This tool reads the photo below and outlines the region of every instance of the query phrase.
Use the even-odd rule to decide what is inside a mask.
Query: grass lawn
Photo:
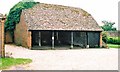
[[[9,68],[9,67],[22,64],[27,64],[33,61],[30,59],[17,58],[0,58],[0,70]]]
[[[109,48],[120,48],[120,45],[112,44],[107,44]]]

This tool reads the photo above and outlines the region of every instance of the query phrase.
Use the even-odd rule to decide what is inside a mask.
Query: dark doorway
[[[50,31],[41,31],[41,46],[51,46],[52,44],[52,32]]]
[[[52,38],[51,40],[52,34],[52,32],[50,31],[32,31],[32,44],[33,48],[35,46],[51,46]]]
[[[39,44],[39,32],[37,31],[32,31],[32,46],[38,46]]]
[[[74,41],[74,46],[78,46],[82,48],[85,48],[87,44],[87,37],[86,32],[74,32],[74,37],[73,35]]]
[[[52,46],[52,32],[54,32],[54,45],[55,47],[59,46],[57,47],[62,46],[68,46],[69,45],[70,47],[71,41],[71,32],[67,31],[32,31],[32,46],[34,47],[35,46],[39,46],[39,44],[40,42],[41,46]]]
[[[41,47],[42,46],[55,47],[59,47],[57,48],[62,47],[69,47],[69,49],[71,45],[72,47],[72,41],[71,37],[72,39],[71,33],[73,32],[73,45],[74,47],[87,48],[85,47],[89,45],[90,48],[99,47],[100,37],[100,33],[98,32],[86,32],[74,31],[32,31],[32,44],[33,48],[35,46]],[[54,37],[54,40],[51,39]]]
[[[98,32],[89,32],[87,33],[88,35],[88,44],[90,48],[95,48],[99,47],[100,39],[100,33]]]
[[[70,38],[71,36],[69,31],[56,31],[54,32],[55,42],[55,46],[66,46],[70,45],[71,41]]]

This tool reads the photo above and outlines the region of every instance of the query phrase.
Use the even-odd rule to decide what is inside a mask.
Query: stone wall
[[[13,41],[12,37],[10,33],[10,31],[6,31],[8,32],[5,32],[5,43],[13,43]]]
[[[21,14],[21,16],[19,24],[17,24],[14,32],[14,41],[16,45],[24,46],[24,47],[32,49],[31,48],[31,31],[28,31],[27,26],[25,22],[23,14]]]
[[[118,33],[119,35],[118,31],[108,31],[106,32],[108,36],[113,37],[118,37]]]

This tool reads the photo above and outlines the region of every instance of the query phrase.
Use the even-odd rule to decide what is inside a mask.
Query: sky
[[[89,13],[90,13],[100,26],[103,25],[102,22],[103,20],[112,21],[110,22],[115,22],[115,25],[114,25],[117,29],[118,27],[118,4],[119,0],[33,0],[35,1],[43,3],[54,4],[56,4],[61,5],[74,7],[81,8],[83,9]],[[4,14],[8,14],[10,9],[11,8],[17,3],[22,0],[0,0],[0,13]]]

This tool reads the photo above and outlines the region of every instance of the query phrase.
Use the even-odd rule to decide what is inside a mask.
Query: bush
[[[107,43],[111,43],[112,44],[114,40],[112,38],[108,38],[107,41]]]
[[[114,44],[120,44],[120,37],[109,37],[107,36],[107,32],[102,32],[102,39],[105,43]]]
[[[120,44],[120,37],[107,37],[107,43],[112,44]]]
[[[107,42],[107,32],[102,32],[102,39],[106,44]]]

